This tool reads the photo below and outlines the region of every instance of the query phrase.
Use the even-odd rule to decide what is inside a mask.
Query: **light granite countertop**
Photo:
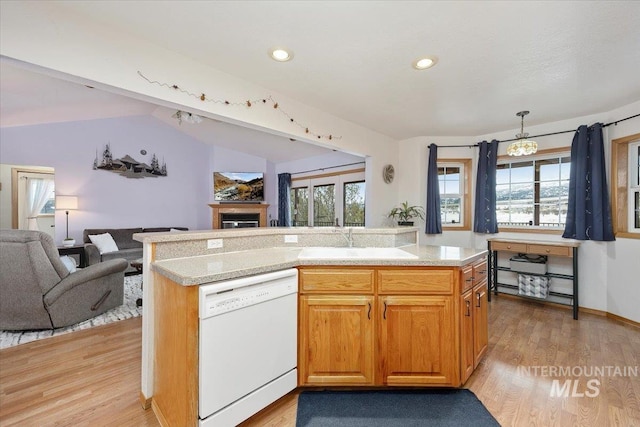
[[[157,261],[151,264],[151,269],[179,284],[187,286],[196,285],[248,276],[300,266],[309,265],[335,265],[339,266],[362,265],[372,266],[376,265],[389,266],[451,266],[456,267],[465,265],[486,256],[487,250],[446,246],[425,246],[409,245],[398,248],[416,256],[414,259],[310,259],[300,259],[299,254],[305,248],[295,247],[276,247],[172,259]]]

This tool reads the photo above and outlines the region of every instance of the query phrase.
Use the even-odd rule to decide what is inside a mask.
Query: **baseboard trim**
[[[579,312],[595,315],[608,318],[612,320],[627,324],[635,327],[640,328],[640,323],[612,313],[602,310],[600,310],[579,306]],[[507,293],[499,293],[499,296],[534,304],[540,304],[562,309],[567,310],[572,310],[572,307],[567,305],[556,303],[549,301],[525,299],[519,297],[519,296]],[[492,296],[496,296],[493,293]]]
[[[640,328],[640,322],[637,322],[623,317],[612,313],[606,312],[606,317],[610,318],[610,319],[618,321],[635,327]]]
[[[147,410],[152,407],[151,406],[152,399],[151,397],[147,398],[141,390],[139,394],[139,399],[143,409]]]
[[[160,409],[161,408],[158,408],[155,402],[156,401],[152,401],[152,409],[159,423],[162,427],[169,427],[170,425]]]

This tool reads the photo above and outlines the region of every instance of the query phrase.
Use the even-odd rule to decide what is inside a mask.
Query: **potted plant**
[[[411,219],[416,218],[424,219],[424,209],[420,206],[409,206],[408,202],[404,201],[399,207],[394,207],[387,217],[397,219],[398,225],[403,226],[413,226],[414,222]]]

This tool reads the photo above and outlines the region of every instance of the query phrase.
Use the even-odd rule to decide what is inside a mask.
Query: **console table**
[[[528,254],[543,255],[550,257],[567,257],[572,258],[572,275],[549,272],[541,276],[571,280],[573,284],[572,294],[549,291],[549,295],[567,299],[571,302],[564,305],[571,305],[573,309],[573,318],[578,320],[578,248],[580,243],[571,241],[561,242],[495,238],[488,239],[489,262],[489,302],[491,299],[491,289],[496,296],[498,293],[498,286],[517,289],[517,286],[498,282],[498,271],[512,271],[510,267],[498,266],[498,251]],[[524,298],[530,298],[532,297],[520,296]],[[532,299],[541,300],[536,298]]]

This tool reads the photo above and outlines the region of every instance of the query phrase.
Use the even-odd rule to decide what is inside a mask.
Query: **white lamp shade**
[[[78,209],[78,196],[56,196],[56,209],[67,210],[74,210]]]

